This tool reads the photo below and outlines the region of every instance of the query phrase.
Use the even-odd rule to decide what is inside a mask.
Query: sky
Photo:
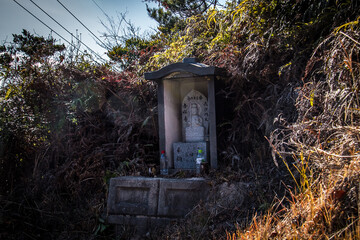
[[[107,22],[102,10],[111,17],[116,18],[118,13],[123,13],[127,12],[126,18],[132,22],[135,26],[140,27],[141,33],[150,32],[157,28],[157,23],[147,15],[146,6],[141,0],[63,0],[59,0],[62,4],[102,41],[101,35],[106,31],[100,20]],[[31,15],[13,0],[0,0],[0,44],[13,41],[12,34],[20,34],[24,28],[34,34],[46,37],[50,35],[51,30]],[[100,55],[103,59],[108,59],[105,54],[106,50],[100,47],[96,42],[97,41],[89,31],[80,23],[56,0],[31,0],[35,3],[56,20],[71,33],[81,35],[81,41]],[[22,5],[56,32],[66,39],[71,43],[71,35],[44,13],[35,5],[29,0],[15,0]],[[53,32],[52,35],[56,40],[61,38]],[[61,43],[68,45],[63,39]],[[83,45],[81,49],[87,49]]]

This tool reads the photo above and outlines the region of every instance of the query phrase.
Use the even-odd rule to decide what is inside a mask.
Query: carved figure
[[[207,133],[208,125],[208,121],[206,116],[208,116],[207,108],[207,98],[201,93],[195,90],[191,90],[185,97],[183,101],[182,109],[183,129],[184,138],[185,142],[200,142],[205,141],[205,136]]]
[[[191,106],[191,112],[190,110],[191,116],[191,121],[188,122],[189,126],[192,127],[197,127],[201,126],[202,128],[203,121],[202,117],[199,116],[199,108],[197,104],[196,103],[192,103]]]

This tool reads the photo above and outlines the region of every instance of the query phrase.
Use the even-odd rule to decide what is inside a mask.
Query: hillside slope
[[[198,57],[202,63],[224,68],[229,76],[218,80],[224,85],[217,95],[222,102],[217,126],[218,140],[219,168],[206,176],[212,183],[214,192],[208,202],[199,204],[184,220],[176,222],[148,237],[152,239],[360,239],[359,216],[360,104],[359,99],[360,63],[359,55],[360,45],[360,4],[355,0],[298,0],[244,0],[230,2],[225,9],[211,9],[201,15],[192,16],[171,34],[162,32],[148,40],[129,39],[128,46],[118,48],[113,57],[123,61],[123,71],[115,74],[108,65],[100,66],[93,63],[90,56],[71,57],[63,52],[63,47],[54,48],[53,42],[29,34],[17,35],[17,45],[1,46],[1,75],[7,83],[0,90],[0,138],[1,142],[0,169],[2,184],[0,190],[0,237],[6,239],[114,239],[114,228],[106,223],[106,201],[108,180],[115,176],[131,175],[152,176],[158,161],[156,86],[144,80],[143,74],[182,60],[185,57]],[[130,235],[129,229],[124,228],[124,240]],[[187,177],[184,172],[171,177]]]
[[[246,200],[242,205],[225,207],[218,213],[220,200],[205,206],[184,223],[169,228],[165,235],[171,238],[195,238],[200,235],[204,238],[220,238],[220,232],[233,227],[232,233],[228,233],[228,238],[253,239],[293,239],[358,238],[359,200],[359,87],[359,4],[355,1],[268,1],[255,1],[245,0],[238,4],[232,3],[222,10],[209,10],[205,16],[195,16],[188,19],[185,30],[165,39],[164,47],[152,55],[143,70],[150,71],[190,56],[198,57],[205,63],[225,68],[229,73],[224,90],[218,94],[232,103],[233,112],[222,119],[218,126],[219,148],[221,155],[221,172],[213,173],[216,183],[246,182],[252,186],[246,193]]]

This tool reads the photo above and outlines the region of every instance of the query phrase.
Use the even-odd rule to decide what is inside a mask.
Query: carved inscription
[[[182,117],[183,135],[186,142],[200,142],[205,141],[205,137],[207,136],[208,130],[208,105],[207,98],[200,92],[195,90],[191,90],[185,97],[182,104]]]

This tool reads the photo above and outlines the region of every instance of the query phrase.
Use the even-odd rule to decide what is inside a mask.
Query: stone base
[[[134,235],[144,235],[148,232],[152,230],[160,229],[162,228],[173,221],[175,221],[178,219],[170,218],[159,217],[139,216],[133,216],[113,215],[109,215],[108,218],[108,223],[117,225],[116,226],[116,236],[121,235],[121,232],[124,228],[120,226],[128,226],[133,228],[134,230]]]
[[[203,151],[204,157],[207,161],[208,157],[207,151],[208,152],[207,142],[199,142],[187,143],[180,142],[176,143],[173,143],[174,157],[174,168],[177,169],[196,169],[196,162],[195,162],[197,155],[198,149],[200,149]]]
[[[184,217],[187,214],[198,204],[200,200],[204,200],[208,197],[209,185],[205,179],[201,178],[176,179],[162,178],[128,177],[119,177],[110,179],[109,193],[107,205],[108,213],[108,222],[119,225],[129,225],[134,226],[137,234],[143,234],[152,229],[163,226],[174,220]]]
[[[196,173],[196,169],[168,169],[169,176],[170,175],[174,175],[180,172],[180,171],[183,172],[191,174],[195,174]]]
[[[188,142],[200,142],[204,141],[205,136],[204,131],[204,127],[188,127],[186,128],[185,129],[185,141]]]
[[[137,177],[126,176],[126,177],[111,178],[110,182],[108,200],[108,206],[107,206],[109,214],[124,215],[150,215],[155,216],[157,213],[158,202],[159,186],[159,178],[155,178]]]

